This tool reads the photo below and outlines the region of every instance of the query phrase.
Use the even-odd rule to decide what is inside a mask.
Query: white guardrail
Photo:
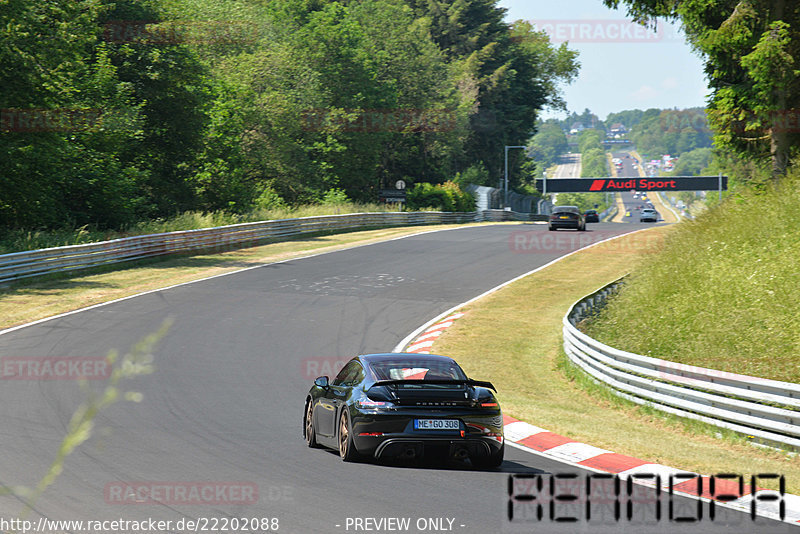
[[[0,255],[0,284],[7,284],[16,280],[59,272],[66,272],[162,255],[212,249],[242,247],[308,233],[336,231],[375,227],[474,222],[483,219],[482,214],[475,212],[457,213],[435,212],[389,212],[385,213],[367,213],[321,216],[237,224],[212,228],[136,236],[89,244],[59,247]]]
[[[570,308],[563,320],[564,349],[569,359],[596,380],[611,387],[616,394],[631,401],[684,417],[698,420],[750,436],[755,442],[792,450],[800,450],[800,384],[784,382],[742,375],[677,363],[618,350],[602,343],[581,332],[576,326],[583,319],[597,312],[624,281],[620,279],[581,299]]]

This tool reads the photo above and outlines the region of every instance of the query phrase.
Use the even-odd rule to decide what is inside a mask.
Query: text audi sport
[[[503,423],[500,405],[491,390],[495,389],[491,383],[470,379],[453,359],[443,356],[400,353],[362,355],[351,359],[331,382],[327,376],[317,377],[306,398],[304,414],[304,436],[309,447],[323,446],[336,449],[344,461],[352,461],[363,457],[419,459],[439,452],[458,460],[470,459],[472,466],[490,468],[502,464],[504,453]]]

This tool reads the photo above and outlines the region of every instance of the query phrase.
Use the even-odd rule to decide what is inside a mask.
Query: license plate
[[[414,430],[460,430],[460,423],[458,420],[438,419],[414,419]]]
[[[563,219],[568,219],[571,217],[567,216],[561,216],[558,218]]]

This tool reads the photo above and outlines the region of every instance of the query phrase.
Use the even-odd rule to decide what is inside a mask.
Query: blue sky
[[[624,10],[611,10],[605,7],[601,0],[500,0],[498,4],[508,10],[507,21],[521,19],[540,22],[539,27],[547,25],[547,32],[555,37],[571,38],[569,48],[579,51],[580,73],[574,83],[561,87],[569,110],[581,113],[586,107],[604,120],[608,113],[628,109],[704,107],[708,90],[701,60],[684,41],[678,27],[661,22],[658,33],[648,32],[640,28],[627,25]],[[546,112],[544,116],[563,116],[563,113]]]

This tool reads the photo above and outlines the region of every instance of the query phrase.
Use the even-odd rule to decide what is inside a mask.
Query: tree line
[[[573,137],[578,143],[577,151],[583,155],[583,168],[590,173],[583,176],[601,176],[607,169],[602,141],[615,124],[621,123],[627,131],[621,136],[630,140],[641,154],[649,158],[660,159],[662,155],[669,154],[675,156],[698,149],[711,148],[713,139],[704,108],[672,109],[662,109],[653,108],[645,110],[635,109],[611,113],[603,121],[588,109],[580,114],[573,112],[564,119],[551,118],[537,124],[537,132],[530,141],[531,154],[543,169],[556,164],[559,156],[569,150],[567,133],[576,124],[581,124],[585,129]],[[592,147],[586,146],[590,139]]]
[[[0,34],[0,190],[0,229],[76,226],[119,227],[142,219],[167,217],[186,210],[242,212],[258,207],[318,202],[328,191],[342,191],[352,201],[375,201],[380,189],[402,178],[410,185],[422,182],[442,183],[459,176],[501,176],[504,145],[521,145],[529,138],[540,110],[546,106],[563,106],[557,87],[577,75],[577,54],[564,45],[556,46],[525,22],[506,23],[496,0],[356,0],[335,2],[318,0],[50,0],[43,2],[7,2]],[[518,168],[524,157],[514,153],[511,162]]]

